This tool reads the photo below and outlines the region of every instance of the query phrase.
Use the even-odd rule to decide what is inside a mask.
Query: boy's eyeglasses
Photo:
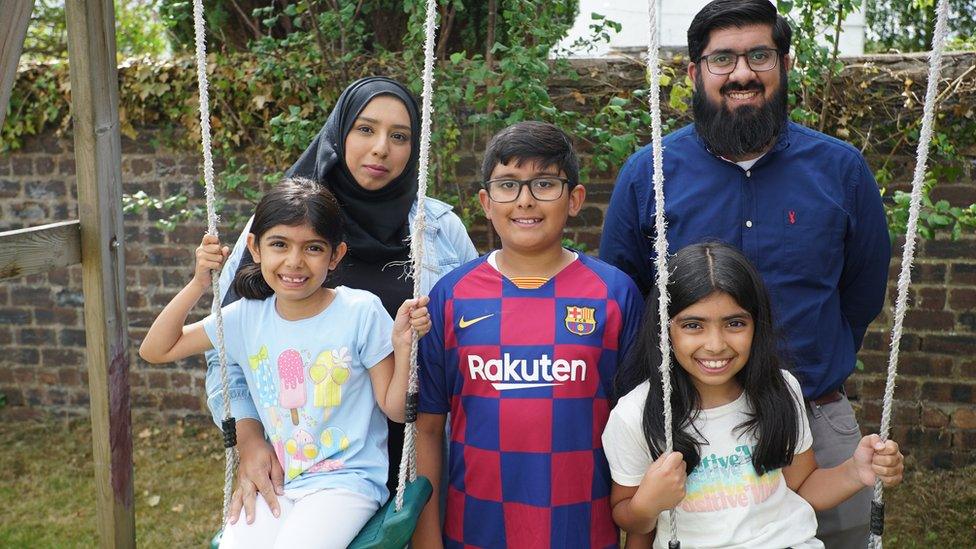
[[[740,57],[744,57],[750,69],[756,72],[765,72],[774,69],[777,65],[779,56],[777,50],[772,48],[757,48],[744,53],[718,52],[700,57],[705,61],[708,71],[714,75],[728,75],[735,71]]]
[[[528,187],[531,196],[539,201],[553,201],[562,197],[564,187],[569,183],[566,178],[551,176],[544,176],[528,180],[504,179],[497,179],[486,181],[484,187],[492,201],[500,203],[509,203],[517,200],[521,193],[523,187]]]

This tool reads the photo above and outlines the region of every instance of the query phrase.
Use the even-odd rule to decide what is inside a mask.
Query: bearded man
[[[719,240],[740,248],[760,271],[773,299],[775,322],[793,373],[801,382],[814,441],[813,448],[820,467],[834,467],[852,455],[862,435],[842,385],[853,370],[867,328],[883,307],[891,248],[879,189],[863,157],[852,145],[788,121],[788,78],[792,29],[769,0],[714,0],[697,13],[688,31],[689,63],[687,71],[694,84],[693,123],[664,137],[664,183],[669,252],[706,240]],[[635,153],[620,170],[605,220],[599,257],[631,275],[646,296],[654,283],[654,212],[652,151],[649,145]],[[871,492],[867,489],[835,509],[818,513],[818,535],[829,548],[864,547],[867,540]]]

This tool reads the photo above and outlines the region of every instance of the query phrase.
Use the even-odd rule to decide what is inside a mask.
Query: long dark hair
[[[759,273],[737,249],[722,243],[709,242],[687,246],[676,253],[669,261],[669,279],[667,290],[670,297],[668,317],[673,318],[684,309],[717,292],[728,294],[753,317],[754,329],[750,355],[744,367],[736,375],[752,411],[749,418],[735,429],[750,434],[758,440],[751,459],[758,475],[791,464],[798,436],[798,414],[790,388],[780,370],[783,366],[772,324],[770,300]],[[623,395],[649,379],[650,387],[644,408],[643,431],[652,455],[655,459],[664,451],[664,405],[662,388],[658,291],[656,285],[647,301],[643,323],[636,341],[616,378],[616,394]],[[699,434],[692,425],[701,410],[700,396],[689,375],[682,367],[676,365],[671,369],[673,445],[675,450],[683,454],[689,474],[700,461]],[[677,364],[673,353],[672,363]]]
[[[296,226],[308,223],[317,234],[328,242],[334,253],[335,249],[344,240],[344,225],[342,215],[337,200],[329,190],[312,180],[298,177],[285,178],[265,195],[257,206],[250,230],[256,244],[265,232],[277,225]],[[239,267],[232,284],[233,289],[240,297],[262,300],[271,296],[274,292],[263,277],[259,263],[251,263]]]

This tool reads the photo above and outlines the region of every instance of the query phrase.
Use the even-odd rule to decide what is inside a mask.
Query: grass
[[[0,548],[91,547],[97,543],[90,429],[86,419],[13,422],[0,418],[4,425],[0,433],[0,544]],[[216,427],[202,421],[161,425],[146,417],[134,423],[135,495],[137,543],[140,547],[204,547],[218,524],[222,493],[223,453]],[[887,510],[885,548],[976,547],[976,466],[952,471],[923,471],[910,473],[901,487],[886,492]]]

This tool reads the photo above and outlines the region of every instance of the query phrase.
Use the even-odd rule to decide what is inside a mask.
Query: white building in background
[[[600,57],[619,52],[637,52],[647,48],[648,34],[648,17],[647,12],[648,0],[579,0],[579,15],[568,35],[558,47],[569,48],[577,39],[591,37],[590,25],[594,23],[590,13],[598,13],[622,25],[622,31],[613,35],[609,44],[601,43],[599,48],[589,52],[577,51],[572,55],[582,57]],[[696,13],[710,0],[656,0],[660,16],[658,21],[662,47],[687,47],[687,29]],[[864,9],[848,16],[843,24],[839,45],[840,55],[858,55],[864,53],[865,31]],[[828,29],[831,37],[833,31]]]

